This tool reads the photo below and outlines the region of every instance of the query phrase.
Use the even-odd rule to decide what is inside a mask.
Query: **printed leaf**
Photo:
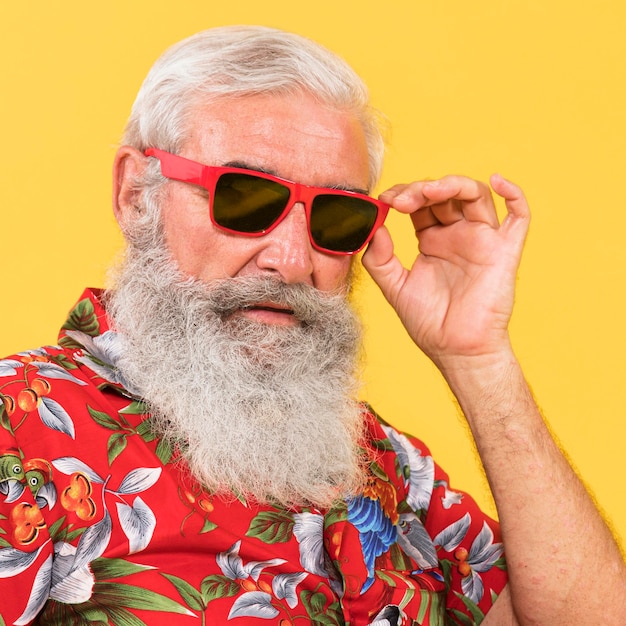
[[[82,461],[75,457],[60,457],[52,461],[52,465],[59,471],[70,476],[73,473],[78,472],[87,476],[91,482],[98,484],[105,482],[98,474]]]
[[[127,437],[125,433],[115,433],[110,436],[107,444],[108,460],[110,466],[118,456],[123,452],[127,445]]]
[[[483,526],[480,533],[475,539],[470,549],[468,557],[468,561],[474,570],[478,572],[484,572],[490,569],[493,565],[500,557],[503,551],[503,545],[500,543],[493,543],[494,537],[493,532],[486,522],[483,522]]]
[[[110,430],[120,430],[120,423],[108,414],[104,412],[98,411],[94,409],[88,405],[87,408],[90,415],[95,422],[99,425]]]
[[[25,365],[20,361],[11,359],[6,359],[4,360],[0,360],[0,377],[8,376],[12,376],[17,374],[16,368],[20,368]]]
[[[153,569],[153,567],[138,564],[119,558],[112,558],[100,557],[93,561],[90,566],[95,576],[99,580],[108,580],[123,577]]]
[[[250,577],[256,582],[259,578],[263,570],[268,567],[272,567],[281,565],[287,562],[285,559],[275,558],[270,560],[255,562],[257,561],[252,561],[245,565],[244,569]]]
[[[283,513],[267,511],[260,513],[254,517],[246,533],[246,536],[258,538],[265,543],[271,544],[288,542],[291,537],[294,521],[292,517]]]
[[[324,523],[326,528],[330,527],[333,523],[343,522],[347,521],[348,517],[348,511],[345,502],[342,502],[341,504],[332,508],[327,514],[324,518]]]
[[[377,462],[373,461],[370,465],[370,470],[372,474],[380,479],[384,482],[389,482],[389,477],[383,469]]]
[[[156,517],[152,511],[143,501],[140,497],[136,497],[132,507],[124,503],[117,503],[117,508],[121,526],[129,541],[130,554],[144,550],[149,544],[152,538],[156,524]]]
[[[475,626],[476,622],[470,618],[464,613],[463,613],[457,609],[452,609],[451,612],[461,626]]]
[[[324,566],[323,528],[324,520],[322,515],[306,512],[293,515],[295,521],[293,532],[299,544],[300,563],[306,571],[325,577],[327,573]]]
[[[271,603],[271,596],[266,593],[257,591],[243,593],[234,603],[228,615],[229,620],[238,617],[258,617],[266,619],[274,619],[280,612]]]
[[[434,477],[434,461],[429,455],[423,456],[420,450],[416,448],[406,436],[387,426],[382,426],[397,455],[398,463],[402,471],[402,477],[409,482],[409,492],[407,498],[408,503],[414,511],[428,509],[432,493]]]
[[[301,599],[309,617],[315,621],[323,623],[323,619],[326,600],[326,596],[322,593],[306,590],[301,593]]]
[[[109,617],[108,612],[96,606],[92,606],[82,611],[81,612],[81,618],[89,624],[94,623],[109,624]]]
[[[138,415],[143,414],[147,412],[147,408],[145,403],[140,401],[133,401],[127,406],[123,410],[118,411],[123,414]]]
[[[73,363],[70,360],[65,354],[61,354],[59,355],[50,357],[51,361],[52,361],[64,369],[69,370],[78,369],[78,367]]]
[[[202,580],[201,587],[201,592],[203,599],[206,604],[215,599],[231,597],[235,596],[240,592],[241,588],[238,583],[226,576],[220,575],[211,575]]]
[[[30,623],[42,609],[48,597],[53,561],[51,554],[42,565],[35,577],[25,611],[22,614],[14,623],[15,626],[22,626]]]
[[[85,333],[91,336],[95,336],[99,334],[99,325],[92,302],[88,299],[84,299],[79,301],[70,314],[62,329],[69,330],[77,330]]]
[[[463,578],[461,582],[462,591],[464,595],[475,603],[477,603],[482,599],[484,592],[484,587],[482,579],[479,574],[478,574],[472,569],[469,575]]]
[[[485,615],[481,609],[468,597],[462,595],[455,591],[455,594],[463,603],[471,614],[473,619],[472,624],[480,623],[484,619]],[[482,587],[482,580],[481,585]]]
[[[156,483],[160,476],[162,468],[138,468],[128,473],[118,488],[117,493],[127,495],[143,492],[151,487]]]
[[[185,615],[193,616],[193,613],[179,603],[165,596],[150,590],[135,586],[121,583],[101,582],[97,582],[94,592],[94,596],[97,596],[99,603],[105,606],[114,606],[145,610],[168,612]]]
[[[12,547],[8,548],[0,549],[0,578],[6,578],[15,576],[28,569],[37,558],[42,549],[32,552],[25,552]]]
[[[137,426],[136,431],[139,436],[143,439],[148,442],[153,440],[157,437],[152,428],[152,420],[149,418],[145,419]]]
[[[49,527],[48,531],[53,543],[64,540],[67,529],[64,529],[63,534],[59,534],[61,528],[66,521],[66,515],[57,520]]]
[[[62,548],[62,553],[57,552],[55,556],[55,567],[52,573],[52,579],[49,591],[49,598],[67,604],[75,604],[89,601],[92,596],[95,579],[87,564],[79,567],[74,567],[74,557],[77,551],[66,543]]]
[[[171,446],[164,440],[160,440],[157,445],[156,450],[156,454],[160,461],[165,465],[170,462],[173,452]],[[145,440],[148,441],[148,439]]]
[[[399,570],[404,570],[412,568],[411,562],[409,559],[401,549],[399,545],[396,543],[390,546],[389,553],[394,569]]]
[[[296,572],[292,573],[287,573],[279,574],[272,580],[272,589],[275,596],[279,599],[285,599],[289,607],[293,609],[297,606],[298,600],[296,592],[297,585],[308,576],[307,572]]]
[[[75,431],[73,421],[63,407],[57,402],[51,398],[47,397],[41,397],[41,403],[38,407],[38,412],[42,421],[46,426],[69,436],[73,439],[75,438]]]
[[[82,386],[88,385],[86,382],[77,378],[55,363],[37,362],[32,362],[30,365],[38,369],[38,373],[46,378],[66,380]]]
[[[108,544],[111,536],[112,528],[111,518],[107,510],[105,512],[103,519],[97,523],[85,530],[79,541],[76,551],[73,569],[79,569],[102,555]]]
[[[148,626],[145,622],[137,617],[129,611],[123,607],[109,606],[106,610],[106,618],[100,623],[107,624],[114,624],[117,626]]]
[[[209,532],[217,528],[217,524],[213,523],[209,519],[205,519],[202,529],[200,531],[201,535],[203,533]]]
[[[201,593],[192,586],[186,581],[176,576],[165,574],[162,575],[171,582],[175,587],[189,608],[199,611],[203,611],[206,607]]]
[[[421,599],[419,607],[420,607],[416,619],[417,623],[423,622],[427,612],[430,605],[431,599],[434,594],[424,590],[420,590],[420,595]]]
[[[72,542],[79,537],[85,532],[86,528],[85,527],[81,527],[69,532],[67,532],[65,539],[66,542]]]
[[[12,435],[14,435],[13,428],[3,400],[2,401],[2,396],[0,393],[0,425]]]
[[[505,571],[507,570],[507,564],[506,557],[502,556],[501,556],[492,564],[495,565],[493,566]]]
[[[249,574],[243,566],[243,562],[239,555],[239,550],[241,543],[241,539],[232,545],[228,550],[217,554],[216,557],[216,562],[224,574],[232,580],[248,578]]]
[[[449,591],[450,587],[451,578],[452,578],[453,565],[451,561],[447,559],[441,559],[440,562],[440,566],[445,583],[446,587],[446,591]]]
[[[470,514],[466,513],[463,517],[446,528],[433,538],[433,543],[442,547],[446,551],[451,552],[456,549],[467,533],[470,526],[471,520]]]

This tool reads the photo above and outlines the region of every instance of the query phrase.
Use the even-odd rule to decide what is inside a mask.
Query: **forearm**
[[[626,568],[613,538],[582,484],[558,448],[545,425],[513,353],[507,350],[496,357],[475,357],[444,364],[441,368],[469,423],[495,499],[501,524],[509,572],[512,603],[520,624],[620,624],[626,613]]]

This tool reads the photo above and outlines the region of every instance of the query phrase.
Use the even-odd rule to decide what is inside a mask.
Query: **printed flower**
[[[295,521],[293,533],[299,543],[300,561],[301,565],[306,571],[326,578],[328,574],[324,566],[324,562],[323,529],[324,519],[322,515],[309,512],[295,513],[293,517]]]
[[[83,354],[76,356],[76,360],[82,363],[91,369],[103,379],[115,384],[119,384],[132,393],[138,395],[129,383],[123,377],[116,366],[124,351],[124,340],[119,334],[111,330],[105,331],[102,335],[92,336],[78,330],[67,330],[66,335],[85,348]]]
[[[477,604],[484,596],[484,586],[480,574],[485,572],[494,567],[503,554],[503,543],[494,542],[494,535],[488,524],[484,521],[481,531],[474,539],[468,551],[466,547],[460,545],[466,536],[471,524],[471,517],[467,512],[463,517],[439,533],[433,540],[435,544],[439,545],[446,551],[454,554],[458,571],[463,577],[461,584],[464,595]]]
[[[226,578],[238,582],[244,592],[235,601],[229,613],[228,619],[239,617],[258,617],[272,620],[278,616],[279,610],[272,604],[272,591],[277,599],[286,599],[289,606],[298,601],[295,591],[297,585],[307,573],[300,573],[279,575],[274,578],[274,584],[272,588],[265,581],[259,581],[259,577],[265,568],[277,566],[286,563],[284,559],[275,558],[265,561],[254,561],[244,564],[239,554],[241,539],[231,546],[229,550],[216,555],[216,561]]]
[[[444,494],[441,498],[443,508],[447,510],[453,506],[461,503],[464,494],[450,490],[446,481],[441,481],[437,484],[444,486]]]
[[[96,513],[96,505],[94,501],[91,497],[92,487],[90,480],[86,475],[80,472],[75,472],[70,477],[70,485],[61,493],[61,503],[64,509],[74,512],[81,519],[86,521],[92,519]]]
[[[40,530],[46,526],[45,522],[39,508],[28,503],[20,503],[11,510],[11,521],[13,528],[13,537],[20,545],[27,545],[35,541],[38,536]]]
[[[425,510],[429,507],[434,481],[434,462],[431,456],[423,456],[419,450],[412,444],[406,436],[389,427],[383,425],[382,427],[397,455],[397,459],[403,473],[405,484],[408,484],[408,491],[407,502],[414,511]]]

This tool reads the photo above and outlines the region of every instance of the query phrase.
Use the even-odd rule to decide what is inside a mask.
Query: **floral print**
[[[323,511],[312,508],[287,510],[234,498],[223,500],[205,491],[191,479],[177,453],[157,438],[145,407],[126,386],[115,367],[122,345],[110,327],[97,291],[87,290],[70,314],[60,334],[59,345],[20,353],[0,362],[0,624],[108,624],[124,626],[187,624],[318,624],[322,625],[479,624],[507,580],[498,525],[480,512],[470,497],[454,490],[421,441],[398,432],[364,405],[368,434],[364,446],[371,454],[370,474],[362,494]]]

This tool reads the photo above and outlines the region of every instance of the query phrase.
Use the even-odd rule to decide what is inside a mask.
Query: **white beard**
[[[127,255],[117,273],[115,289],[108,293],[107,310],[125,343],[124,355],[117,365],[133,389],[139,390],[154,417],[156,433],[181,451],[193,477],[209,491],[225,498],[244,497],[288,507],[303,506],[330,507],[337,499],[356,494],[364,482],[363,425],[362,410],[354,398],[357,390],[355,371],[360,342],[360,326],[343,295],[328,295],[306,285],[290,285],[268,278],[236,278],[205,283],[182,276],[167,253],[156,215],[148,222],[130,235]],[[249,303],[275,301],[292,309],[300,324],[286,327],[255,322],[236,314]]]

